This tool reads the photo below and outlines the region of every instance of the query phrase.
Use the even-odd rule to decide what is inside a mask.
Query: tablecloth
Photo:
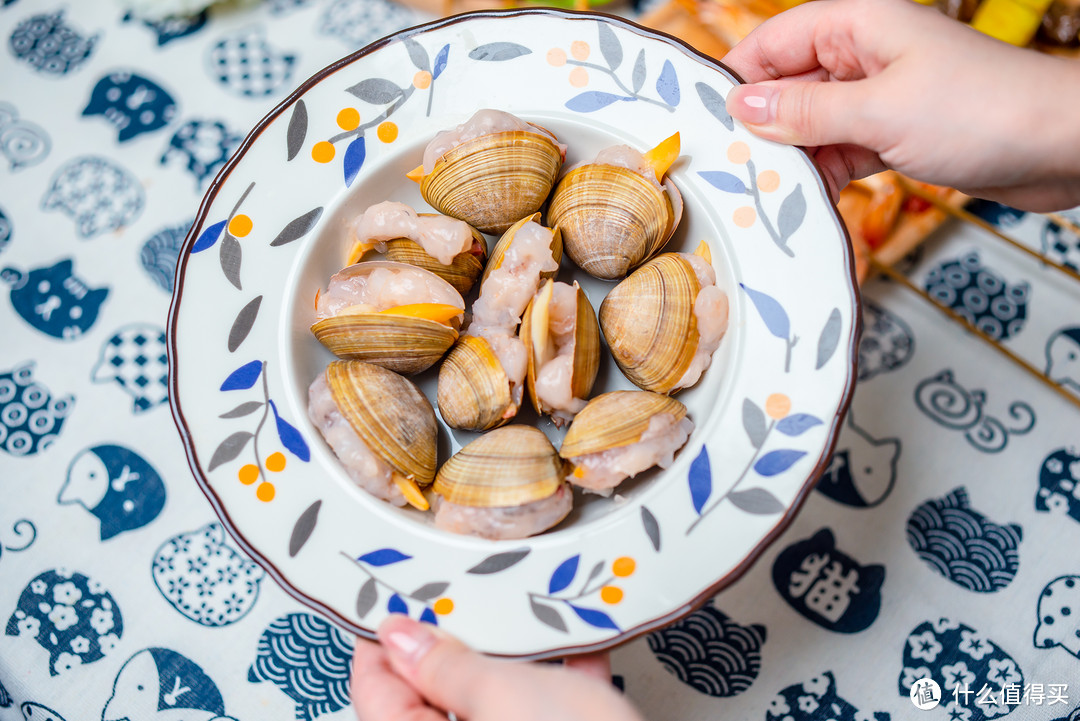
[[[0,9],[0,484],[0,719],[327,719],[350,720],[348,680],[352,638],[288,596],[228,538],[192,477],[168,407],[164,335],[176,257],[204,189],[249,128],[310,73],[379,37],[427,18],[385,0],[273,0],[160,23],[129,15],[111,0],[3,0]],[[617,682],[648,718],[782,720],[1076,718],[1080,709],[1080,431],[1077,410],[902,287],[878,280],[866,286],[858,387],[832,463],[795,522],[741,580],[684,620],[619,648],[612,656]],[[950,223],[905,266],[912,279],[1073,391],[1080,391],[1080,286],[972,227]],[[1037,250],[1076,267],[1079,239],[1043,217],[983,203],[978,211]]]

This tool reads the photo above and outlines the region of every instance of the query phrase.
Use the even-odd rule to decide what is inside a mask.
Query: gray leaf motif
[[[661,541],[659,524],[653,513],[646,507],[642,505],[641,512],[641,516],[644,529],[655,551],[659,552],[661,547]]]
[[[248,335],[258,315],[263,296],[259,295],[247,303],[239,312],[230,330],[227,344],[229,352],[235,352],[244,341]]]
[[[582,587],[587,587],[590,583],[598,577],[603,570],[606,564],[606,561],[598,561],[591,570]]]
[[[800,227],[804,219],[806,211],[806,202],[802,191],[801,184],[797,184],[795,188],[782,202],[779,210],[777,224],[782,244],[785,243]]]
[[[568,633],[568,629],[562,616],[552,607],[539,603],[534,599],[530,598],[530,603],[531,609],[534,615],[539,621],[552,628],[564,633]]]
[[[409,595],[416,600],[425,602],[440,596],[446,591],[450,584],[447,582],[432,582],[424,585],[414,591]]]
[[[842,322],[839,309],[834,307],[831,312],[820,334],[818,344],[816,364],[816,370],[820,370],[832,357],[838,346]]]
[[[371,611],[378,599],[378,591],[376,583],[374,579],[369,577],[361,587],[356,599],[355,608],[358,617],[362,619]]]
[[[292,242],[302,237],[311,231],[317,223],[321,216],[324,208],[320,206],[309,211],[294,219],[287,224],[278,235],[269,245],[275,247],[281,246]]]
[[[632,89],[635,94],[641,90],[645,82],[647,71],[645,57],[645,50],[641,49],[636,58],[632,75]]]
[[[321,508],[322,500],[320,499],[311,504],[299,517],[295,523],[289,541],[289,557],[295,557],[306,543],[310,537],[316,526],[319,512]]]
[[[740,509],[754,515],[769,515],[782,512],[785,507],[778,499],[769,492],[761,488],[753,488],[743,491],[733,491],[728,494],[727,499]]]
[[[497,573],[505,570],[515,565],[529,555],[531,549],[527,548],[514,550],[495,554],[484,559],[479,563],[467,570],[467,573],[477,575],[485,575]]]
[[[286,132],[287,161],[293,160],[301,149],[305,140],[308,126],[308,116],[305,102],[300,98],[294,107]]]
[[[743,425],[752,445],[756,448],[760,448],[765,439],[767,432],[765,417],[761,409],[752,401],[748,398],[744,398],[742,410],[742,415]]]
[[[232,434],[223,441],[217,448],[213,454],[207,469],[208,473],[214,470],[219,466],[236,458],[253,436],[252,432],[243,431],[239,431]]]
[[[393,82],[383,78],[368,78],[345,90],[363,101],[375,105],[383,105],[393,102],[404,94],[403,90]]]
[[[238,289],[242,290],[241,282],[239,277],[242,259],[242,251],[239,242],[230,234],[226,232],[222,238],[220,245],[219,258],[220,265],[224,274],[231,284]]]
[[[525,55],[530,54],[532,51],[528,48],[518,44],[510,42],[495,42],[478,46],[469,53],[470,59],[481,61],[500,62],[510,60]]]
[[[240,404],[231,410],[219,416],[219,418],[226,419],[233,419],[245,416],[254,412],[263,406],[263,402],[253,401],[249,401]]]
[[[428,52],[415,40],[411,38],[405,38],[403,41],[412,62],[419,70],[426,71],[430,71]]]
[[[697,82],[695,87],[700,98],[707,111],[723,124],[729,131],[734,130],[734,121],[726,109],[726,102],[723,96],[710,86],[702,82]]]
[[[601,52],[610,69],[615,71],[622,62],[623,56],[623,52],[621,44],[614,32],[606,22],[601,21],[599,24],[599,43]]]

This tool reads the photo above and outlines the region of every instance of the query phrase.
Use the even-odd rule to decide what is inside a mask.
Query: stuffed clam
[[[681,219],[683,203],[679,191],[665,173],[681,152],[677,133],[644,154],[624,145],[603,149],[593,161],[572,168],[561,178],[552,197],[549,210],[549,221],[562,229],[567,254],[577,265],[590,274],[601,279],[619,279],[660,250],[671,236]]]
[[[515,222],[537,211],[549,195],[561,168],[566,149],[548,130],[502,111],[487,109],[479,111],[463,124],[437,134],[425,149],[423,164],[407,175],[418,183],[424,200],[441,213],[460,219],[486,233],[503,233]]]
[[[444,280],[427,271],[410,265],[385,261],[370,261],[349,266],[333,276],[326,291],[318,293],[316,303],[316,322],[310,327],[315,337],[340,358],[366,361],[406,374],[417,373],[433,365],[457,339],[459,326],[464,315],[464,302],[460,294]]]
[[[670,393],[694,385],[708,366],[726,331],[728,323],[728,297],[717,285],[708,247],[703,241],[695,253],[664,253],[649,261],[613,288],[600,306],[599,323],[616,363],[629,380],[642,389],[662,393]]]
[[[354,483],[374,496],[398,506],[409,504],[421,510],[427,510],[429,505],[421,490],[433,481],[436,469],[437,423],[432,405],[414,384],[397,374],[378,366],[357,361],[334,361],[309,387],[309,417],[343,465]]]
[[[564,479],[563,462],[543,432],[531,426],[509,425],[486,433],[464,447],[439,468],[433,487],[438,496],[434,503],[436,527],[447,531],[493,539],[524,538],[547,530],[565,518],[572,508],[572,493]]]
[[[521,317],[544,276],[556,274],[561,257],[560,232],[539,225],[539,213],[521,220],[508,229],[494,249],[483,278],[479,297],[472,307],[472,318],[466,332],[452,348],[440,368],[437,391],[438,406],[444,420],[452,427],[471,430],[487,430],[506,423],[515,416],[523,400],[528,361],[525,346],[517,333]]]
[[[463,221],[443,215],[428,213],[418,213],[405,204],[388,201],[369,206],[350,226],[350,250],[346,261],[348,266],[357,262],[371,249],[384,253],[387,260],[414,265],[434,273],[448,282],[464,297],[482,273],[487,254],[486,243],[481,233]]]

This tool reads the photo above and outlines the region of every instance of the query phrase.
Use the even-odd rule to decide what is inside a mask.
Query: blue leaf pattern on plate
[[[796,413],[787,416],[780,420],[776,425],[776,429],[780,432],[791,437],[797,437],[809,429],[818,425],[822,425],[822,421],[814,416],[803,413]]]
[[[193,245],[190,252],[194,254],[210,248],[217,243],[227,222],[226,220],[222,220],[208,227],[202,232],[197,240]]]
[[[358,560],[369,564],[376,567],[380,567],[411,559],[412,557],[392,548],[383,548],[361,555]]]
[[[581,620],[594,627],[619,631],[619,627],[615,623],[607,614],[599,610],[582,607],[577,606],[573,604],[568,604]]]
[[[441,49],[437,55],[433,66],[432,75],[434,79],[437,79],[445,69],[447,65],[449,50],[450,46],[447,44]]]
[[[696,512],[700,514],[712,491],[712,478],[709,458],[707,449],[703,446],[699,454],[692,463],[688,475],[688,480],[692,503]]]
[[[360,170],[366,157],[365,137],[361,135],[351,142],[345,151],[343,163],[344,180],[347,187],[350,187]]]
[[[785,471],[801,458],[806,455],[807,452],[789,449],[782,449],[769,452],[762,456],[754,465],[754,470],[763,476],[773,476]]]
[[[671,106],[677,106],[681,98],[681,92],[676,72],[670,60],[665,60],[661,73],[656,82],[656,89],[658,94]]]
[[[618,101],[629,101],[635,99],[599,91],[587,91],[576,96],[567,101],[565,105],[568,109],[578,112],[592,112],[598,110]]]
[[[780,303],[766,293],[754,290],[741,283],[740,287],[746,292],[771,334],[782,339],[788,339],[790,332],[790,322],[786,313]]]
[[[227,377],[220,387],[220,391],[227,391],[249,389],[255,384],[261,374],[263,365],[262,361],[254,360],[238,368]]]
[[[702,171],[697,174],[713,186],[720,190],[730,193],[741,194],[747,193],[747,188],[744,182],[736,176],[730,173],[723,171]]]
[[[278,434],[282,445],[302,461],[307,462],[310,460],[310,452],[306,443],[298,430],[283,419],[281,417],[276,406],[273,401],[269,401],[272,410],[274,415]]]
[[[408,615],[408,607],[404,600],[395,592],[388,600],[387,607],[388,612],[392,614],[401,614]]]
[[[573,581],[576,574],[580,558],[580,555],[575,555],[562,562],[554,571],[549,581],[548,592],[552,594],[557,593],[567,588]]]

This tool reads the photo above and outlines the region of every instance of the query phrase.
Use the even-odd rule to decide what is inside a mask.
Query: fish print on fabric
[[[351,671],[352,644],[338,629],[322,619],[307,613],[292,613],[274,620],[264,631],[259,640],[257,655],[248,672],[248,680],[253,683],[268,681],[280,688],[296,705],[295,716],[300,721],[312,721],[322,715],[349,707],[349,682]]]
[[[1016,575],[1019,565],[1019,546],[1022,539],[1022,527],[1014,523],[1000,525],[989,520],[982,514],[972,509],[967,491],[963,486],[942,497],[925,502],[912,513],[907,522],[907,538],[909,543],[923,561],[947,579],[968,590],[980,593],[992,593],[1008,586]]]
[[[2,208],[0,208],[0,253],[4,250],[10,242],[13,232],[12,224],[10,220],[4,212]]]
[[[171,294],[174,287],[175,272],[181,248],[193,221],[164,228],[153,235],[144,243],[140,251],[140,261],[143,268],[158,287]]]
[[[1052,261],[1068,267],[1075,271],[1080,271],[1080,238],[1075,233],[1053,221],[1048,219],[1041,232],[1041,253]],[[1076,225],[1080,225],[1080,214],[1074,210],[1062,212],[1061,215]]]
[[[52,709],[42,704],[34,702],[24,702],[20,707],[24,721],[65,721],[64,717]]]
[[[1080,660],[1080,575],[1065,575],[1057,578],[1047,584],[1040,594],[1036,608],[1037,624],[1034,634],[1034,645],[1038,648],[1050,649],[1059,646]]]
[[[65,23],[63,9],[52,13],[45,13],[32,16],[17,25],[9,41],[10,48],[15,57],[43,74],[57,76],[63,76],[78,69],[92,54],[99,39],[99,35],[87,36]]]
[[[161,328],[150,324],[136,323],[121,328],[103,344],[98,361],[92,371],[91,380],[96,383],[114,382],[133,399],[133,413],[142,413],[166,403],[168,399],[168,364],[165,333]]]
[[[970,391],[954,380],[952,369],[945,369],[936,375],[924,380],[917,385],[914,395],[916,406],[933,421],[946,428],[963,432],[965,440],[978,450],[987,453],[997,453],[1006,449],[1010,436],[1027,434],[1035,427],[1036,417],[1033,408],[1023,401],[1014,401],[1008,405],[1007,419],[1003,421],[987,412],[986,407],[988,400],[982,389]]]
[[[111,694],[102,712],[101,721],[236,721],[226,715],[223,697],[217,686],[198,664],[176,651],[164,648],[148,648],[136,653],[124,663],[116,677]]]
[[[826,629],[841,633],[856,633],[869,627],[878,616],[881,602],[880,590],[885,578],[885,568],[878,564],[863,566],[846,554],[836,549],[834,536],[830,529],[824,527],[810,538],[795,543],[782,551],[774,562],[772,576],[774,585],[782,597],[801,615]]]
[[[259,98],[271,95],[291,81],[297,59],[295,55],[275,49],[265,38],[261,29],[252,27],[229,35],[210,47],[207,58],[210,75],[230,92],[241,97]]]
[[[34,380],[34,363],[30,361],[7,371],[0,372],[0,449],[13,456],[30,456],[47,450],[59,435],[75,401],[75,397],[70,395],[54,398],[47,388]]]
[[[416,15],[404,6],[390,0],[332,0],[321,16],[318,28],[319,33],[335,36],[353,48],[358,49],[377,39],[415,23],[418,19]]]
[[[170,123],[176,114],[177,106],[173,96],[156,82],[127,70],[114,72],[99,80],[93,89],[89,102],[81,113],[85,117],[101,115],[119,131],[118,142],[124,143],[142,134],[161,129]]]
[[[1022,691],[1025,677],[1014,659],[993,642],[969,626],[944,618],[919,624],[907,637],[903,653],[903,668],[898,679],[898,693],[906,699],[910,697],[911,688],[919,679],[933,679],[942,689],[942,698],[939,706],[945,713],[941,718],[981,721],[1002,717],[1016,709],[1017,705],[1006,703],[1002,691],[1005,686],[1018,685]]]
[[[896,438],[877,439],[856,424],[854,412],[850,410],[838,443],[839,450],[835,452],[827,469],[816,485],[817,490],[837,502],[857,508],[870,508],[878,505],[886,499],[895,485],[897,460],[901,451],[901,441]]]
[[[42,209],[46,211],[59,210],[74,219],[78,236],[87,239],[119,229],[132,223],[142,212],[145,202],[144,192],[137,178],[124,168],[103,157],[84,156],[70,161],[57,172],[42,202]]]
[[[156,519],[164,506],[166,499],[165,485],[157,471],[139,455],[126,447],[110,444],[103,444],[86,449],[79,453],[70,464],[66,478],[57,500],[60,505],[79,504],[100,521],[100,537],[103,542],[121,533],[141,528]]]
[[[1059,329],[1052,334],[1047,342],[1045,350],[1046,358],[1046,366],[1045,373],[1051,380],[1076,393],[1080,393],[1080,324]]]
[[[800,684],[794,684],[782,689],[778,695],[773,698],[766,709],[765,720],[771,721],[890,721],[890,714],[883,712],[864,713],[860,711],[848,701],[838,695],[834,674],[829,670]]]
[[[153,581],[161,594],[182,615],[203,626],[214,627],[226,626],[243,618],[251,609],[257,599],[264,572],[254,561],[245,558],[225,544],[225,534],[221,525],[215,522],[191,532],[183,533],[169,539],[157,549],[152,564]]]
[[[11,286],[10,298],[14,311],[34,328],[51,337],[67,341],[76,340],[92,327],[109,292],[108,288],[91,288],[73,273],[73,262],[69,257],[47,267],[36,268],[26,272],[9,266],[0,271],[0,278]]]
[[[200,191],[225,163],[243,139],[243,135],[230,130],[222,120],[201,120],[197,119],[188,121],[181,125],[171,138],[167,147],[160,159],[161,164],[166,165],[175,157],[182,159],[186,164],[186,168],[195,178],[195,189]]]
[[[925,290],[940,304],[950,308],[995,340],[1004,340],[1014,336],[1022,330],[1026,320],[1028,299],[1030,288],[1028,283],[1009,284],[993,271],[982,266],[978,252],[973,251],[960,258],[946,262],[929,272],[925,280]]]
[[[31,581],[23,591],[6,627],[6,635],[32,638],[49,653],[49,672],[53,676],[68,672],[79,666],[100,660],[115,648],[123,634],[123,624],[120,610],[110,593],[99,583],[82,574],[61,568],[44,572]]]
[[[915,348],[915,338],[912,330],[900,317],[864,296],[862,309],[863,327],[858,350],[858,380],[863,381],[900,368],[910,360]]]
[[[747,690],[757,677],[761,666],[761,649],[766,639],[766,628],[759,624],[743,626],[733,621],[712,605],[707,605],[673,624],[651,634],[647,638],[650,649],[666,670],[685,684],[704,694],[715,697],[733,697]]]
[[[12,172],[41,163],[50,152],[52,143],[48,133],[36,124],[20,119],[18,109],[10,103],[0,102],[0,151],[9,163],[9,168]]]
[[[129,11],[121,21],[140,24],[146,27],[156,35],[156,42],[158,46],[163,46],[175,40],[189,36],[201,30],[207,22],[209,14],[206,9],[196,14],[187,16],[174,16],[158,20],[154,20],[142,18]]]
[[[1055,450],[1043,461],[1039,474],[1039,488],[1035,497],[1035,511],[1069,516],[1075,521],[1080,522],[1080,455],[1074,447]]]

